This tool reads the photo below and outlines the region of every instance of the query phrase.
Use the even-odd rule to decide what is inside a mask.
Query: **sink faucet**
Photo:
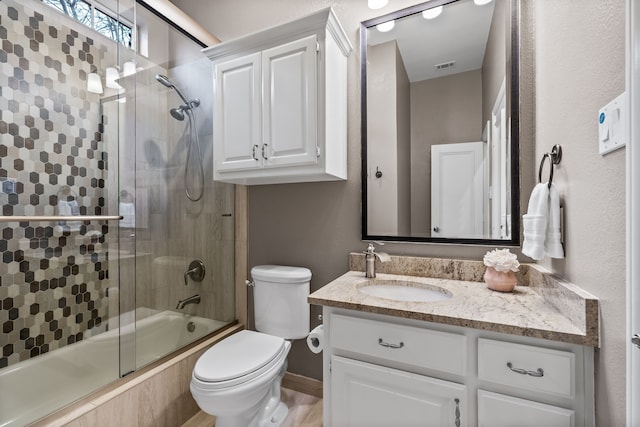
[[[197,294],[182,300],[179,300],[176,309],[183,309],[186,305],[193,304],[199,304],[201,301],[201,297]]]
[[[375,252],[375,248],[372,242],[370,242],[367,248],[364,252],[365,256],[365,266],[366,264],[365,273],[365,277],[370,278],[376,278],[375,269],[375,259],[376,257],[383,263],[391,261],[391,257],[387,253],[383,252]]]

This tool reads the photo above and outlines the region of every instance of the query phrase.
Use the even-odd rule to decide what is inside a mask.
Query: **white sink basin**
[[[381,298],[400,301],[423,302],[430,302],[448,300],[454,295],[449,291],[440,287],[423,283],[409,281],[395,280],[379,280],[373,279],[362,282],[358,287],[358,291],[365,294]]]

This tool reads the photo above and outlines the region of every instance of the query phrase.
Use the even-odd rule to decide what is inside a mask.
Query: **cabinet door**
[[[215,64],[214,129],[214,158],[216,170],[220,172],[251,169],[261,167],[262,163],[260,157],[261,139],[261,93],[260,52],[221,63]]]
[[[260,153],[263,158],[265,167],[308,165],[317,163],[316,137],[317,133],[316,54],[316,36],[314,35],[263,51],[262,57],[263,79],[263,139]]]
[[[478,427],[537,427],[541,426],[550,427],[573,427],[575,423],[574,418],[574,411],[566,409],[527,400],[490,392],[478,390]]]
[[[466,426],[466,386],[380,366],[335,356],[331,357],[331,389],[332,427],[375,427],[404,426],[402,427],[425,426]]]

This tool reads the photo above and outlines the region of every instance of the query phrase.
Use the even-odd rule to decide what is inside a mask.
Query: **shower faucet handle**
[[[205,275],[205,268],[204,263],[200,260],[195,260],[190,263],[188,268],[184,274],[184,283],[186,287],[188,284],[188,280],[190,277],[193,281],[200,282],[202,281]]]

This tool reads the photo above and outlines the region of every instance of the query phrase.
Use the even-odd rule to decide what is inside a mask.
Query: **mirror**
[[[433,0],[379,17],[361,23],[362,159],[362,240],[477,244],[518,246],[520,231],[519,189],[518,8],[518,0]]]

